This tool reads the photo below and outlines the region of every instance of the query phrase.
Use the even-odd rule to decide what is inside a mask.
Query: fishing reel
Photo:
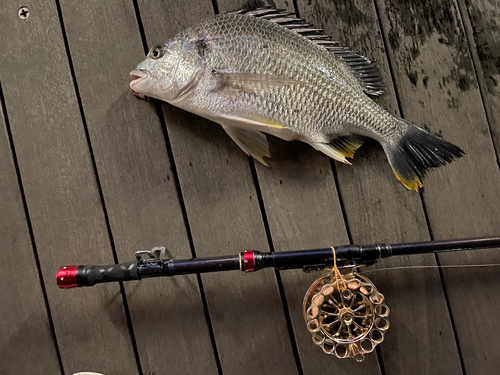
[[[303,312],[307,327],[312,336],[313,342],[321,347],[325,353],[334,355],[339,358],[352,358],[359,362],[364,361],[364,355],[371,352],[384,340],[384,336],[389,327],[388,315],[389,309],[384,302],[384,297],[370,280],[361,274],[352,272],[352,267],[347,274],[341,275],[338,270],[333,271],[318,278],[310,287],[305,296],[303,304]]]

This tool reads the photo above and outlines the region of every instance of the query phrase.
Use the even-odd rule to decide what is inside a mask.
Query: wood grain
[[[349,243],[335,183],[329,160],[309,146],[299,142],[285,142],[269,136],[272,157],[268,168],[256,163],[257,173],[275,251],[321,247]],[[306,328],[302,312],[302,305],[305,293],[311,284],[321,273],[307,274],[301,271],[285,271],[280,272],[291,318],[302,369],[305,374],[327,373],[334,372],[340,374],[380,374],[376,356],[369,356],[362,365],[349,360],[342,361],[333,356],[325,355],[321,349],[312,342],[311,335]],[[252,5],[243,2],[223,1],[218,0],[218,5],[221,13],[240,8],[248,8]],[[257,4],[258,6],[269,5],[294,11],[284,0],[271,4]]]
[[[299,244],[304,248],[338,244],[347,242],[342,219],[328,160],[324,160],[305,145],[288,154],[285,160],[276,162],[276,150],[270,169],[257,167],[274,242],[277,250],[294,248]],[[365,243],[380,241],[397,241],[427,239],[425,220],[418,195],[411,195],[394,177],[380,149],[369,145],[367,150],[356,157],[354,168],[337,164],[338,176],[343,199],[354,242]],[[386,373],[399,373],[402,369],[402,360],[407,361],[416,352],[435,359],[426,363],[426,369],[453,371],[459,369],[459,361],[442,289],[422,290],[417,294],[418,305],[415,310],[405,302],[405,290],[394,286],[412,276],[431,280],[439,285],[439,275],[436,270],[426,274],[414,273],[391,277],[392,284],[385,278],[374,278],[387,295],[396,294],[397,299],[390,304],[400,315],[391,317],[392,332],[403,331],[395,340],[390,334],[382,349]],[[397,105],[383,48],[383,43],[378,27],[375,8],[363,6],[360,2],[337,3],[325,2],[302,2],[298,1],[300,17],[325,29],[327,33],[342,41],[356,44],[356,49],[365,48],[367,55],[381,60],[384,73],[389,79],[389,88],[382,105],[397,114]],[[323,353],[313,351],[306,353],[302,346],[314,347],[303,327],[303,320],[299,308],[303,294],[297,280],[294,286],[292,279],[299,276],[283,272],[284,284],[291,313],[296,308],[295,330],[305,372],[322,371],[320,365]],[[454,351],[445,350],[447,361],[443,361],[429,344],[432,340],[436,329],[447,332],[443,335]],[[394,260],[388,265],[417,264],[435,264],[433,255],[418,259],[406,260]],[[436,324],[430,324],[424,331],[416,318],[422,310],[430,315],[437,316]],[[375,358],[368,357],[365,370],[358,367],[345,369],[346,372],[378,372]],[[400,209],[395,202],[402,202],[407,210],[411,210],[418,215],[400,215]],[[415,330],[421,334],[419,344],[414,341]],[[326,356],[332,367],[337,362]],[[408,330],[408,321],[415,321],[412,327]],[[303,277],[302,288],[309,283]],[[413,371],[418,372],[422,368],[414,366]],[[296,290],[294,298],[288,290]],[[285,4],[275,4],[279,8]],[[226,9],[219,4],[221,11]],[[323,172],[324,178],[318,179]],[[412,371],[410,366],[405,371]]]
[[[270,169],[257,164],[257,172],[275,251],[321,247],[349,242],[329,160],[308,146],[297,142],[287,143],[269,136],[273,158],[269,161]],[[369,356],[363,364],[357,364],[352,361],[339,361],[335,357],[326,355],[312,342],[310,333],[306,329],[302,312],[302,304],[305,292],[309,286],[319,275],[318,273],[306,274],[300,271],[285,271],[280,273],[282,278],[302,367],[305,374],[334,372],[344,374],[377,374],[379,370],[376,356]],[[233,9],[250,7],[242,2],[235,7],[232,1],[218,1],[220,11],[224,12]],[[283,1],[271,4],[258,4],[258,6],[271,5],[293,11],[292,7]]]
[[[68,373],[91,371],[106,373],[134,374],[138,373],[124,311],[119,285],[104,285],[100,288],[66,291],[58,289],[54,280],[57,269],[64,264],[101,263],[114,263],[92,164],[72,81],[55,4],[35,0],[30,2],[31,16],[27,21],[19,20],[17,3],[5,3],[0,12],[0,34],[10,36],[1,40],[2,53],[0,57],[1,80],[25,193],[44,280],[47,280],[46,288],[64,369]],[[46,324],[45,318],[40,324]]]
[[[389,43],[389,53],[400,102],[406,118],[437,132],[464,149],[467,156],[446,167],[431,172],[425,182],[424,196],[431,229],[435,239],[490,235],[498,233],[500,218],[500,175],[467,43],[456,3],[452,1],[390,1],[382,0],[377,2],[385,35]],[[499,282],[494,270],[446,269],[443,273],[461,352],[466,372],[477,374],[496,371],[499,363],[497,354],[499,350],[490,311],[499,311],[500,297],[488,289],[498,287]],[[438,256],[442,264],[499,263],[498,251],[490,250],[471,253],[449,253]]]
[[[91,5],[77,1],[63,0],[61,5],[67,36],[97,167],[119,261],[131,260],[135,251],[162,245],[167,247],[175,258],[191,258],[191,252],[172,171],[155,105],[134,97],[129,91],[129,73],[144,56],[142,42],[132,2],[110,1],[104,3],[94,0]],[[177,374],[208,374],[217,372],[213,351],[196,276],[192,275],[143,281],[140,285],[126,283],[126,292],[143,372],[147,374],[164,372],[166,363],[157,359],[168,355],[168,370]],[[92,28],[87,24],[92,19]]]
[[[0,358],[0,374],[32,374],[38,372],[50,374],[59,374],[60,370],[54,341],[52,337],[50,326],[36,265],[33,255],[33,250],[11,151],[3,112],[0,106],[0,267]],[[19,360],[19,353],[23,353],[23,361]]]
[[[386,339],[380,348],[386,374],[411,374],[455,374],[461,372],[458,353],[438,271],[407,270],[396,272],[375,273],[369,276],[386,297],[391,310],[391,327]],[[340,189],[351,234],[354,243],[391,243],[424,240],[430,239],[419,195],[406,189],[394,176],[381,147],[371,140],[357,152],[352,167],[336,163]],[[400,116],[389,67],[374,5],[361,1],[334,2],[315,0],[314,2],[298,1],[300,16],[322,28],[342,44],[376,61],[388,90],[375,100],[394,115]],[[384,259],[377,268],[436,264],[433,255]],[[440,332],[440,345],[436,348],[434,344],[436,332]],[[434,317],[424,322],[421,317]],[[411,304],[407,298],[411,290]],[[420,358],[427,358],[423,364]]]
[[[249,248],[267,251],[268,245],[248,159],[218,125],[164,104],[163,111],[178,173],[197,256],[231,254]],[[297,373],[296,366],[274,271],[267,269],[256,275],[246,275],[238,272],[202,275],[203,283],[223,373],[228,374],[281,373]],[[208,1],[201,2],[195,7],[185,2],[164,3],[159,1],[139,2],[147,41],[151,45],[164,42],[188,25],[213,14],[212,2]],[[165,23],[166,17],[175,21]]]
[[[217,125],[164,104],[162,108],[174,160],[170,161],[155,103],[138,100],[128,93],[128,72],[144,57],[133,2],[82,3],[72,0],[60,0],[81,99],[118,260],[129,260],[134,251],[166,244],[175,257],[191,256],[179,198],[183,196],[197,256],[231,254],[246,248],[269,250],[249,160]],[[59,291],[52,280],[59,265],[74,263],[113,263],[111,246],[55,5],[30,1],[31,18],[24,22],[17,17],[17,5],[7,4],[0,10],[1,51],[0,74],[26,197],[65,373],[87,370],[110,374],[138,374],[118,285],[104,285],[85,290]],[[300,15],[378,62],[388,90],[378,103],[398,116],[397,92],[404,116],[460,145],[467,153],[464,159],[430,173],[425,182],[424,199],[433,237],[444,238],[498,234],[500,216],[498,155],[497,34],[498,13],[496,2],[459,0],[465,20],[461,20],[455,1],[376,0],[376,7],[361,1],[297,0]],[[298,373],[280,298],[286,298],[303,374],[334,372],[341,374],[458,374],[462,372],[438,272],[434,270],[379,271],[367,274],[385,295],[391,309],[391,329],[380,351],[384,369],[380,370],[375,353],[361,365],[326,355],[312,343],[301,316],[302,295],[317,275],[288,270],[280,273],[285,295],[280,296],[272,269],[253,275],[234,273],[202,275],[223,373]],[[349,235],[355,243],[425,240],[429,235],[419,195],[408,191],[395,180],[380,147],[370,142],[357,152],[353,167],[336,164],[333,174],[328,159],[300,142],[287,143],[271,137],[271,168],[255,167],[275,251],[345,244]],[[59,373],[59,368],[42,295],[9,146],[0,114],[0,256],[9,258],[22,253],[23,265],[0,270],[0,286],[8,286],[0,299],[0,372],[8,374]],[[196,276],[125,284],[143,374],[165,372],[165,356],[170,370],[180,374],[217,372]],[[499,284],[496,269],[444,269],[444,280],[466,374],[496,373],[499,365],[494,316],[500,307],[500,298],[495,291]],[[139,1],[139,5],[149,46],[163,42],[186,26],[213,14],[212,2]],[[500,262],[494,250],[439,256],[442,264]],[[292,9],[292,0],[266,1],[218,0],[220,12],[266,5]],[[433,256],[385,260],[377,267],[436,264]],[[461,21],[468,31],[479,78],[478,88]],[[395,91],[377,20],[378,10],[395,82]],[[176,166],[182,190],[176,192]],[[482,90],[489,128],[478,89]],[[18,361],[18,352],[28,360]],[[22,280],[12,281],[24,272]]]
[[[473,2],[466,0],[458,0],[464,25],[468,39],[478,78],[478,82],[484,103],[489,125],[497,155],[497,162],[500,162],[500,90],[499,86],[500,76],[500,32],[499,27],[500,19],[500,4],[497,0],[490,1],[478,0]]]

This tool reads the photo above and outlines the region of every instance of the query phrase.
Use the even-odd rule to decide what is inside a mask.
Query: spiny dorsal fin
[[[312,24],[305,23],[305,20],[297,18],[295,14],[282,9],[277,9],[270,7],[265,7],[252,10],[240,10],[229,13],[232,14],[242,14],[265,19],[278,24],[291,30],[307,38],[311,41],[321,46],[340,59],[347,65],[358,79],[365,93],[372,95],[380,95],[386,90],[376,64],[367,58],[340,45],[339,42],[335,41],[329,36],[322,34],[323,30],[315,28]]]

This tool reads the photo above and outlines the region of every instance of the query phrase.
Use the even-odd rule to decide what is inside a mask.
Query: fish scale
[[[292,32],[268,21],[246,16],[227,15],[208,20],[187,31],[189,35],[207,34],[207,65],[217,70],[224,70],[227,65],[235,71],[247,73],[258,73],[282,76],[308,82],[303,98],[299,96],[296,88],[290,86],[252,95],[245,95],[244,100],[236,101],[221,101],[217,94],[207,96],[205,91],[201,90],[192,99],[190,104],[195,108],[199,107],[201,112],[207,109],[216,112],[238,115],[244,114],[253,119],[264,118],[286,126],[297,133],[297,138],[304,136],[312,137],[311,131],[315,132],[313,139],[322,142],[328,142],[333,134],[349,134],[346,120],[355,115],[350,109],[354,107],[362,108],[370,105],[370,100],[363,93],[357,81],[342,62],[333,59],[327,51]],[[313,98],[315,103],[321,102],[321,106],[315,106],[313,111],[308,111],[301,115],[296,115],[291,108],[295,106],[306,108]],[[350,96],[345,95],[345,87],[355,87]],[[249,61],[262,61],[268,64],[248,64]],[[330,98],[334,97],[341,98],[336,106]],[[246,38],[229,38],[238,34],[244,34]],[[328,68],[323,70],[315,68],[318,63]],[[325,123],[329,123],[329,128],[320,127]],[[355,106],[349,105],[351,101],[356,102]],[[296,50],[300,53],[290,53]]]
[[[367,58],[350,51],[322,34],[320,30],[285,12],[273,9],[260,9],[255,11],[243,11],[209,18],[180,33],[165,44],[154,47],[143,62],[132,73],[131,90],[137,95],[157,98],[221,124],[230,137],[248,154],[267,165],[263,158],[270,157],[268,145],[264,133],[271,134],[286,140],[301,140],[336,160],[349,164],[346,157],[351,158],[367,136],[381,143],[397,178],[409,189],[417,190],[428,168],[439,167],[461,156],[463,151],[445,140],[391,115],[365,94],[379,95],[384,89],[376,66]]]

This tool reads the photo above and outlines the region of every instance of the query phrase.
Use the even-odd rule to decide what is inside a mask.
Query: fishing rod
[[[391,244],[355,245],[347,245],[316,249],[278,252],[262,252],[249,250],[233,255],[175,260],[169,257],[164,246],[134,253],[137,259],[125,263],[106,265],[92,265],[64,266],[57,271],[56,282],[59,288],[65,289],[95,285],[101,283],[129,281],[156,277],[238,270],[248,273],[271,267],[279,270],[300,269],[306,272],[329,269],[310,286],[305,296],[303,306],[304,319],[315,343],[321,347],[325,353],[334,355],[340,358],[353,358],[359,362],[364,361],[364,355],[373,351],[375,347],[383,341],[385,333],[389,327],[389,309],[384,302],[384,297],[370,280],[363,275],[355,271],[355,267],[374,265],[379,259],[395,256],[481,249],[500,247],[500,236],[492,237]]]

